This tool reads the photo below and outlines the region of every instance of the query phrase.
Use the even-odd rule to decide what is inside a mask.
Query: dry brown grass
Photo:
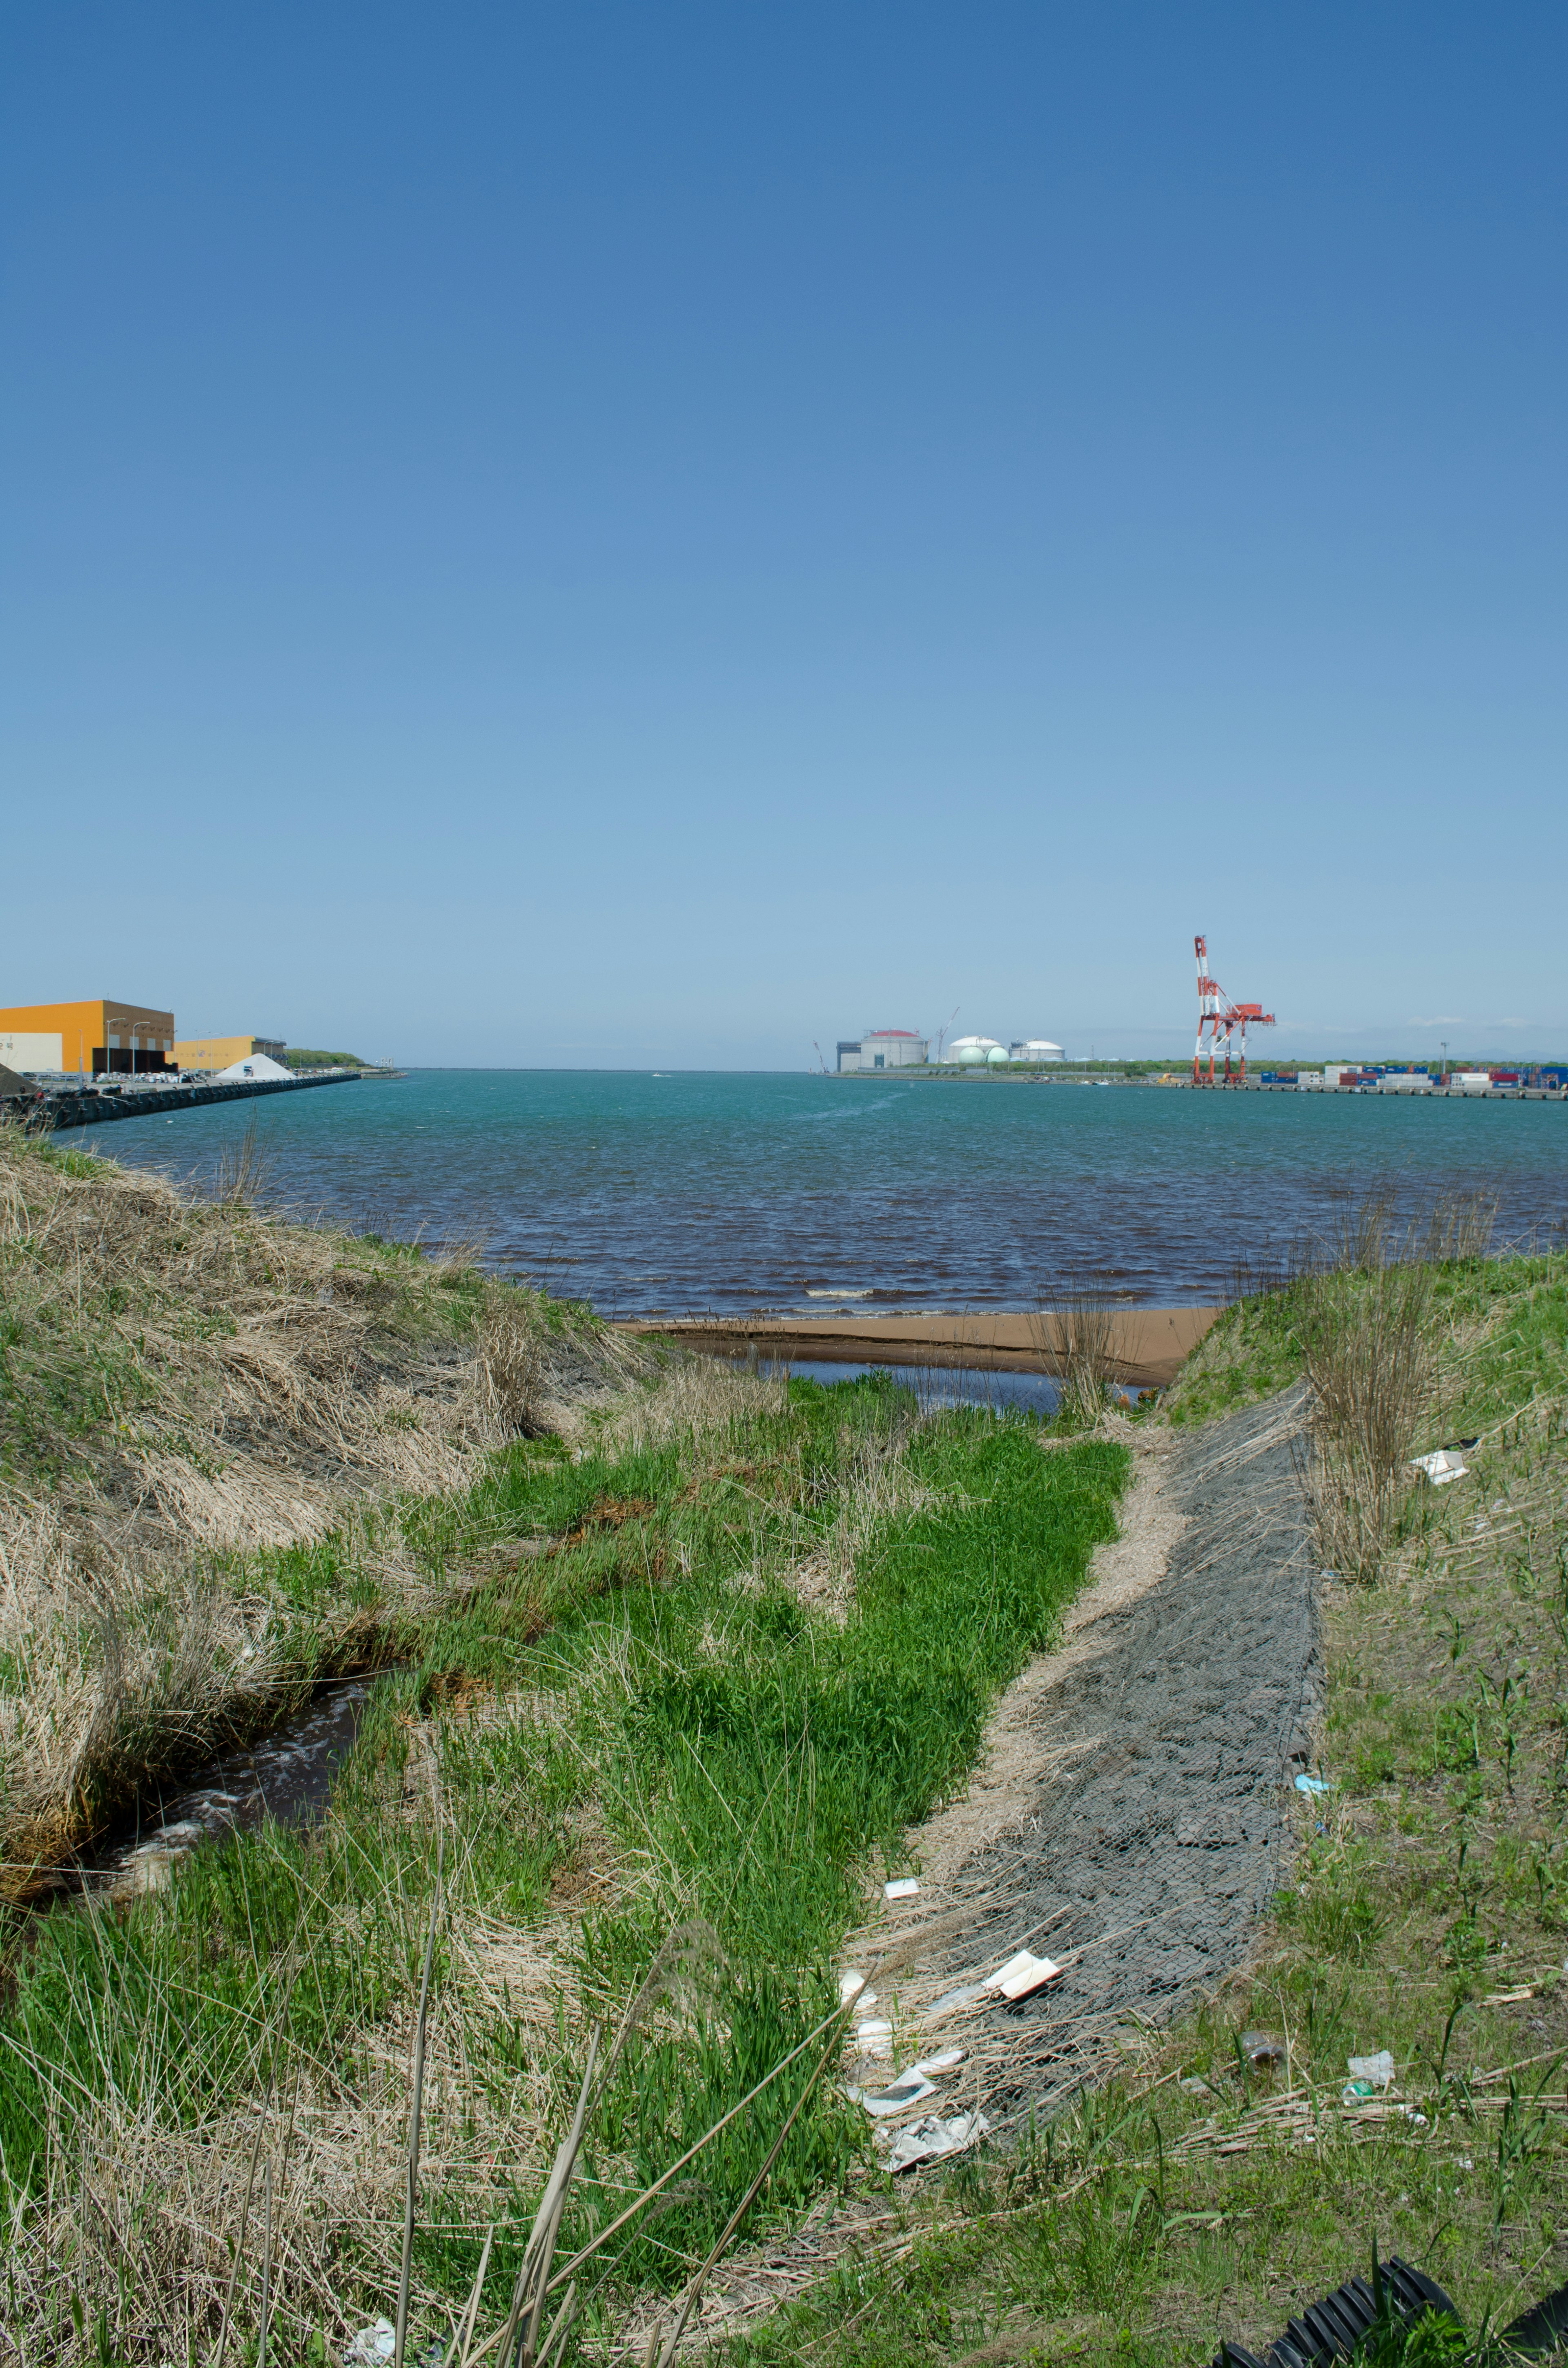
[[[0,1896],[26,1891],[144,1770],[178,1764],[220,1737],[265,1725],[309,1669],[353,1665],[389,1619],[428,1608],[432,1583],[378,1510],[396,1500],[457,1491],[481,1474],[488,1452],[558,1417],[563,1402],[628,1373],[631,1355],[585,1318],[567,1332],[536,1296],[485,1279],[472,1246],[451,1245],[438,1260],[283,1221],[256,1206],[263,1164],[244,1144],[216,1201],[199,1201],[160,1178],[41,1145],[0,1126]],[[325,1604],[307,1638],[258,1558],[331,1531],[348,1531],[358,1582],[355,1600]]]

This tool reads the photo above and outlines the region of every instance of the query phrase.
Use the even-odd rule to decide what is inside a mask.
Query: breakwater
[[[41,1133],[148,1116],[167,1116],[176,1110],[273,1095],[290,1095],[311,1087],[358,1081],[360,1071],[339,1070],[289,1078],[216,1082],[205,1085],[167,1085],[148,1081],[62,1091],[40,1089],[36,1099],[21,1104],[28,1132]]]

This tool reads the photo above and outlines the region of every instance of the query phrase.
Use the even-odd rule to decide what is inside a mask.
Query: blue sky
[[[1568,1053],[1563,960],[1567,16],[1549,6],[115,6],[11,10],[0,77],[4,508],[0,576],[7,893],[0,1003],[109,993],[175,1008],[182,1032],[251,1029],[414,1062],[794,1066],[867,1024],[1054,1036],[1074,1051],[1180,1053],[1194,1032],[1193,932],[1228,990],[1278,1011],[1279,1052]]]

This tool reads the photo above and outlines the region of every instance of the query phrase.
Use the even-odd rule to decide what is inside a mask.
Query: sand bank
[[[659,1331],[699,1351],[733,1356],[790,1357],[807,1361],[865,1362],[887,1365],[960,1366],[1049,1373],[1060,1370],[1062,1319],[1048,1314],[983,1313],[944,1315],[832,1316],[682,1319],[665,1322],[628,1321],[616,1328],[632,1335]],[[1112,1315],[1112,1344],[1118,1378],[1134,1387],[1165,1386],[1221,1312],[1212,1305],[1169,1309],[1129,1308]]]

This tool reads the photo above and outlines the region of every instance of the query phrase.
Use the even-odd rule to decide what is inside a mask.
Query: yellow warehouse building
[[[211,1071],[224,1070],[235,1063],[260,1055],[283,1063],[286,1047],[282,1040],[268,1040],[254,1034],[197,1040],[181,1040],[175,1044],[174,1055],[181,1070]]]
[[[157,1073],[174,1065],[176,1051],[174,1014],[109,999],[102,999],[0,1008],[0,1064],[17,1071],[60,1071],[94,1076]]]

